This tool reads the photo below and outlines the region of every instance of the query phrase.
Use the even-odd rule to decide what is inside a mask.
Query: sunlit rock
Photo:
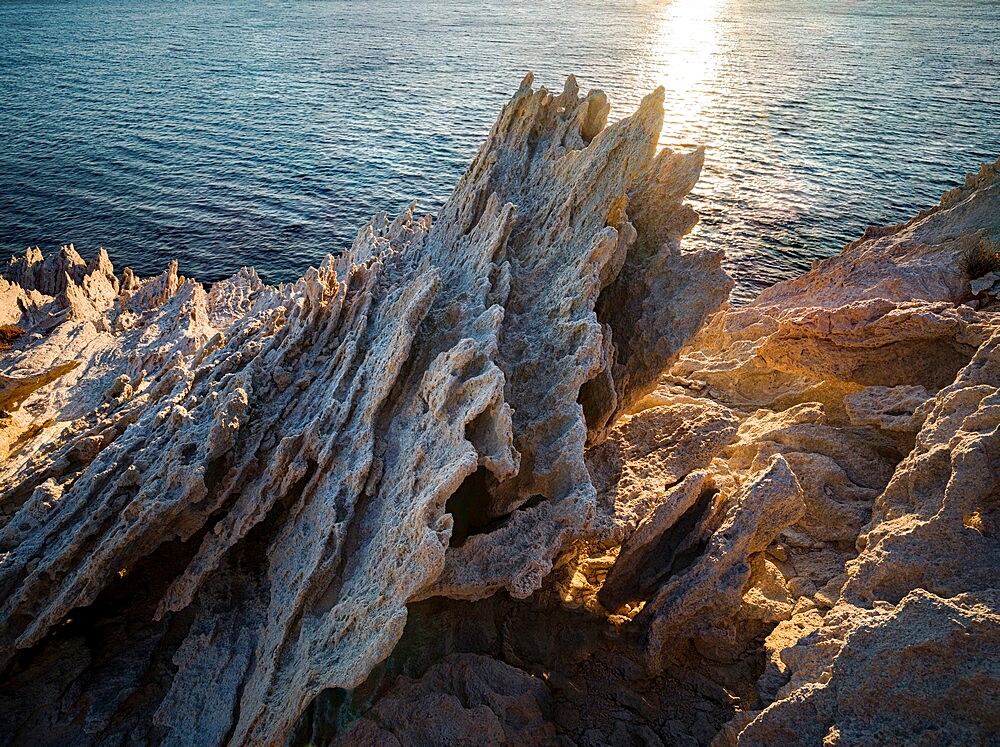
[[[609,103],[599,91],[581,97],[572,77],[559,95],[533,88],[530,75],[501,113],[482,148],[437,217],[376,215],[349,248],[288,286],[270,287],[248,268],[206,290],[172,264],[156,278],[117,277],[103,251],[88,264],[69,246],[47,257],[35,248],[9,264],[0,283],[0,324],[19,326],[0,362],[0,705],[0,742],[230,744],[508,742],[611,744],[976,743],[995,735],[997,621],[1000,341],[993,247],[1000,237],[1000,171],[989,165],[912,222],[867,234],[802,277],[773,287],[748,306],[721,310],[730,287],[718,254],[685,251],[680,242],[697,217],[682,201],[699,176],[703,152],[659,150],[663,91],[647,95],[634,116],[606,127]]]
[[[35,305],[16,319],[34,326],[3,360],[5,377],[32,383],[3,427],[9,456],[0,467],[4,523],[0,531],[0,660],[6,671],[4,740],[38,731],[71,742],[136,740],[239,744],[279,742],[323,688],[356,686],[391,652],[407,621],[406,603],[436,594],[474,600],[503,589],[520,598],[538,589],[567,543],[594,534],[597,496],[584,459],[586,445],[600,441],[619,414],[656,386],[659,373],[729,292],[720,254],[684,252],[678,243],[697,218],[681,201],[698,178],[703,154],[656,151],[662,122],[662,89],[647,96],[634,116],[605,127],[609,104],[599,91],[581,98],[572,77],[561,94],[532,89],[530,75],[501,114],[484,145],[437,218],[375,216],[349,250],[282,288],[267,287],[249,270],[206,290],[171,267],[156,279],[116,278],[104,253],[88,265],[70,248],[45,259],[34,249],[7,268],[2,308]]]

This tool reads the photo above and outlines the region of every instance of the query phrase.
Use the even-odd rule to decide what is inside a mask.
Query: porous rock
[[[538,745],[558,745],[555,728],[551,720],[551,695],[542,680],[490,657],[471,654],[452,654],[432,667],[418,680],[399,678],[368,713],[337,742],[343,745],[407,745],[432,747],[445,744]]]
[[[0,284],[0,321],[26,328],[1,359],[0,480],[0,742],[233,744],[328,743],[832,744],[988,742],[997,731],[999,326],[987,250],[1000,236],[1000,163],[987,166],[914,220],[867,234],[804,276],[770,288],[748,306],[718,311],[730,287],[717,253],[684,251],[679,242],[697,218],[682,202],[701,170],[702,151],[657,150],[663,92],[648,95],[633,117],[605,127],[609,105],[599,91],[581,97],[572,77],[559,95],[533,88],[527,77],[437,218],[375,215],[349,249],[288,286],[269,287],[249,269],[206,289],[171,265],[157,278],[117,277],[104,253],[88,264],[69,246],[46,258],[36,249],[10,263]]]
[[[375,216],[351,246],[287,287],[267,287],[249,270],[206,290],[171,266],[158,278],[115,277],[105,253],[87,265],[71,247],[47,258],[33,249],[5,270],[3,312],[30,329],[3,361],[5,378],[16,381],[18,407],[3,423],[8,457],[0,467],[4,523],[0,530],[0,665],[5,669],[3,741],[22,741],[35,732],[78,744],[122,740],[206,744],[281,743],[309,702],[324,688],[357,686],[391,652],[405,625],[407,602],[436,594],[474,600],[502,589],[522,598],[538,588],[565,544],[591,534],[597,495],[584,460],[585,446],[601,440],[620,413],[655,386],[657,375],[729,292],[719,253],[682,251],[679,242],[697,218],[681,201],[697,179],[703,153],[656,150],[662,121],[662,89],[645,98],[634,116],[606,127],[608,104],[600,91],[581,97],[572,77],[559,95],[532,88],[530,75],[500,115],[483,146],[437,218]]]

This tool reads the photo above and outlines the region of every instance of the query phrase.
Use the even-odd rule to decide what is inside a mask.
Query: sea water
[[[251,264],[270,282],[293,280],[308,266],[349,245],[358,228],[376,211],[397,212],[414,198],[423,212],[439,208],[526,71],[535,71],[535,82],[560,92],[566,74],[575,73],[583,90],[604,89],[617,117],[629,114],[642,96],[660,84],[666,88],[665,147],[707,146],[705,170],[690,199],[703,218],[685,244],[725,249],[739,301],[837,251],[869,225],[903,221],[1000,151],[1000,4],[994,0],[677,0],[663,2],[518,0],[210,2],[129,0],[0,1],[0,251],[10,255],[37,244],[47,251],[72,241],[85,256],[105,246],[118,268],[128,265],[143,275],[159,272],[176,257],[184,274],[210,282]]]

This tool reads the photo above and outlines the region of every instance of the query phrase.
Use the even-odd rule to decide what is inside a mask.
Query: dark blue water
[[[690,243],[726,248],[740,299],[836,251],[871,223],[894,223],[931,204],[969,170],[1000,155],[1000,3],[990,0],[938,3],[919,0],[675,0],[671,2],[496,2],[352,2],[341,0],[291,2],[1,1],[0,9],[0,250],[9,253],[72,242],[86,255],[104,245],[116,263],[150,275],[177,256],[185,274],[213,281],[251,263],[270,281],[288,280],[351,241],[359,225],[377,210],[397,211],[413,198],[431,212],[441,204],[526,69],[536,71],[536,81],[560,90],[565,74],[576,73],[583,88],[602,87],[621,116],[655,85],[666,85],[668,114],[663,144],[704,143],[709,148],[704,176],[692,199],[704,218]]]

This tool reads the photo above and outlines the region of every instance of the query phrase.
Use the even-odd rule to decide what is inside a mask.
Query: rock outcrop
[[[997,579],[1000,568],[1000,472],[998,468],[1000,306],[993,297],[976,296],[977,277],[969,262],[1000,236],[1000,162],[968,178],[964,187],[945,195],[939,206],[898,227],[874,230],[805,276],[769,289],[748,307],[713,320],[713,327],[734,332],[708,356],[694,346],[674,369],[677,376],[703,377],[699,386],[728,402],[766,402],[772,408],[791,413],[812,397],[825,404],[831,435],[862,459],[864,448],[877,452],[862,470],[846,468],[847,484],[827,472],[806,476],[822,463],[814,458],[796,470],[806,496],[807,514],[780,539],[798,551],[788,559],[813,558],[836,571],[838,564],[823,556],[838,549],[844,564],[822,589],[814,575],[806,583],[786,583],[795,606],[765,639],[769,662],[758,684],[757,705],[737,714],[716,738],[715,744],[970,744],[991,742],[997,732],[996,704],[1000,701],[1000,634]],[[852,446],[848,434],[866,435]]]
[[[684,251],[681,240],[698,218],[683,201],[701,172],[702,151],[658,150],[663,91],[651,93],[632,117],[607,126],[608,103],[600,91],[581,96],[572,77],[560,95],[533,89],[530,75],[501,113],[481,150],[437,217],[373,217],[351,246],[288,286],[268,287],[249,269],[207,289],[170,267],[157,278],[117,275],[103,250],[88,264],[70,246],[46,258],[36,249],[10,263],[0,279],[0,323],[23,330],[0,355],[0,742],[227,744],[764,744],[977,743],[995,735],[1000,697],[1000,471],[1000,330],[995,243],[1000,237],[1000,164],[985,167],[935,207],[901,226],[874,230],[801,278],[777,285],[743,308],[722,308],[731,287],[718,254]]]
[[[432,667],[417,681],[402,677],[379,699],[374,707],[340,740],[345,744],[378,746],[416,743],[429,744],[544,744],[556,742],[556,731],[548,715],[551,697],[543,681],[516,668],[489,657],[470,654],[451,654]]]
[[[599,91],[582,98],[572,77],[560,95],[532,89],[530,76],[501,114],[483,147],[434,223],[407,211],[391,222],[379,215],[361,230],[352,248],[287,287],[266,288],[250,270],[206,289],[178,275],[176,264],[154,279],[116,278],[104,253],[88,266],[71,247],[46,259],[34,250],[6,270],[4,313],[27,329],[27,341],[5,355],[5,420],[0,579],[0,664],[6,668],[3,729],[9,742],[42,732],[67,741],[281,742],[307,704],[324,688],[356,686],[391,652],[406,623],[406,603],[435,594],[473,600],[503,589],[520,598],[538,589],[565,545],[591,532],[597,497],[583,455],[626,407],[655,387],[658,374],[725,297],[729,286],[717,254],[684,252],[678,243],[697,218],[681,201],[697,179],[703,153],[656,152],[662,120],[662,90],[648,96],[634,116],[605,128],[609,106]]]

